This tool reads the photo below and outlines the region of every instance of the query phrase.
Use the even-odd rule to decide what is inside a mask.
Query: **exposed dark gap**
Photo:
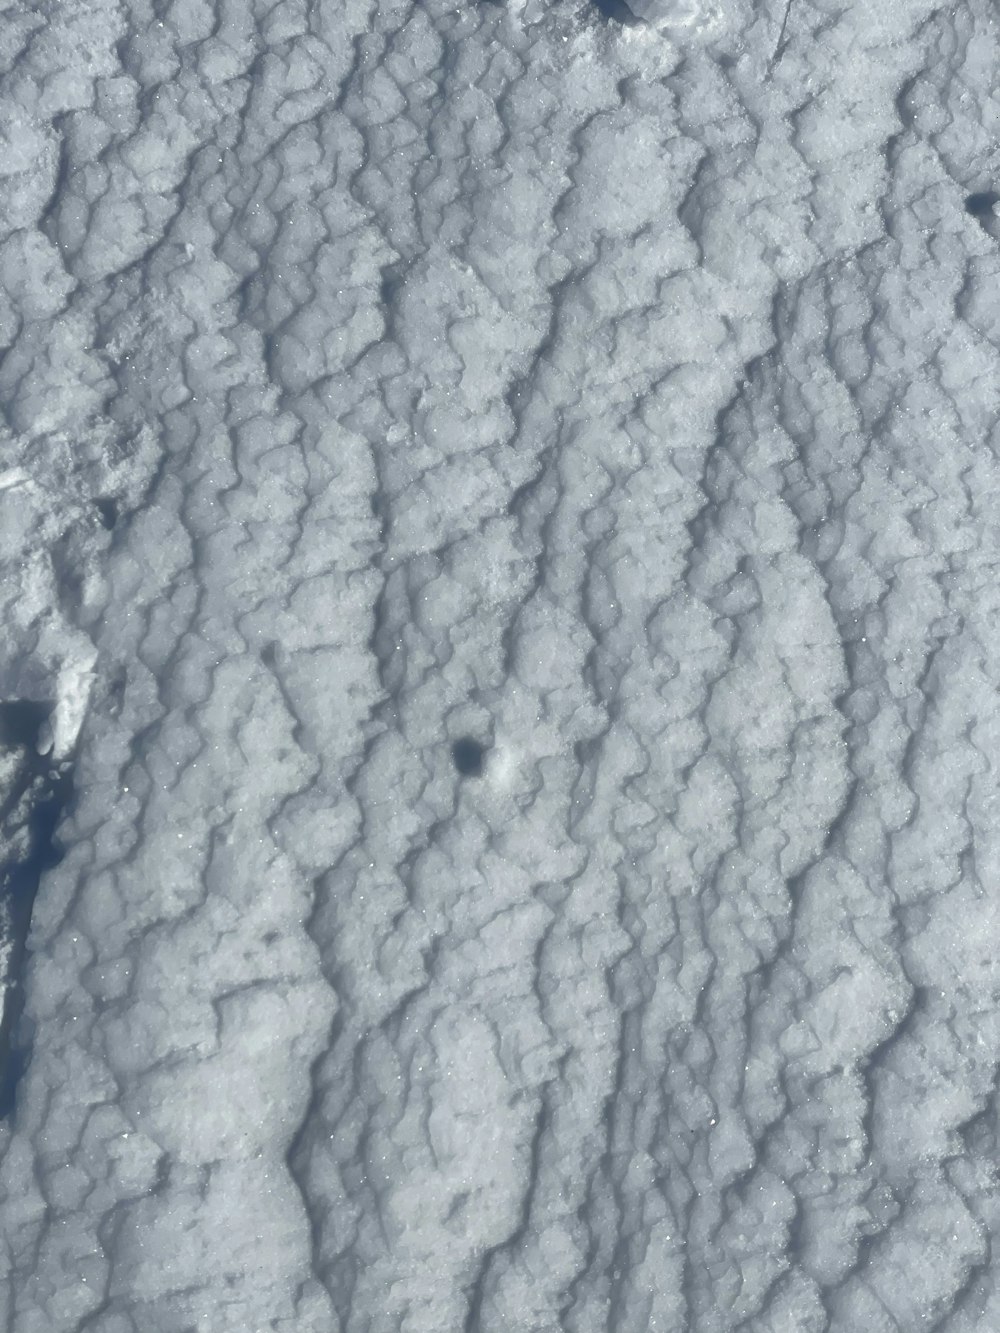
[[[984,224],[992,220],[995,216],[994,209],[1000,202],[1000,194],[995,191],[983,191],[972,193],[967,196],[965,202],[965,211]]]
[[[482,775],[484,766],[485,746],[471,737],[464,737],[455,741],[452,746],[452,756],[456,769],[462,776],[473,777],[478,777]]]
[[[641,21],[631,10],[623,0],[591,0],[594,6],[606,21],[618,23],[624,26],[637,26]]]
[[[109,497],[101,497],[94,501],[103,527],[108,530],[113,529],[118,521],[118,506],[115,500]]]
[[[0,833],[16,850],[8,861],[0,865],[0,887],[9,923],[7,974],[2,980],[4,986],[3,1009],[0,1018],[0,1118],[6,1118],[13,1112],[18,1084],[30,1060],[30,1040],[21,1023],[24,1006],[24,973],[32,911],[41,876],[60,861],[65,853],[55,834],[73,794],[72,770],[69,764],[54,765],[49,756],[39,753],[40,734],[51,713],[51,705],[34,701],[8,701],[0,703],[0,747],[22,751],[19,773],[0,808]]]
[[[51,704],[32,700],[0,701],[0,748],[8,749],[22,747],[32,752],[37,752],[43,727],[51,715]]]

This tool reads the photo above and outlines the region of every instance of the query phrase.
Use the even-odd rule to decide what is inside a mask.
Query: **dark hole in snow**
[[[14,1109],[16,1088],[29,1063],[29,1050],[27,1044],[11,1047],[8,1035],[4,1033],[0,1037],[0,1050],[2,1050],[2,1064],[0,1064],[0,1120],[6,1119]],[[8,1006],[15,1007],[15,994],[13,992],[7,1000]],[[16,1006],[19,1012],[23,1002],[16,1000]]]
[[[404,288],[406,275],[405,268],[397,264],[388,264],[381,269],[380,296],[383,305],[390,306],[394,305]]]
[[[74,791],[70,766],[54,767],[47,758],[32,751],[0,815],[3,835],[11,835],[17,849],[10,861],[0,865],[0,890],[4,897],[10,932],[3,932],[7,953],[2,1015],[0,1019],[0,1118],[6,1117],[13,1111],[17,1084],[30,1059],[30,1043],[20,1023],[23,1007],[23,975],[27,950],[26,945],[34,901],[42,875],[61,861],[64,853],[55,833]],[[33,726],[35,735],[50,711],[46,705],[0,704],[0,717],[8,725],[12,715],[24,738]],[[15,743],[28,745],[27,738]]]
[[[452,746],[452,754],[454,763],[457,770],[461,775],[471,777],[480,777],[483,771],[485,750],[484,746],[471,737],[464,737],[455,741]]]
[[[1000,194],[995,191],[974,192],[967,196],[965,202],[965,210],[971,215],[981,221],[989,221],[994,215],[994,208],[1000,201]]]
[[[22,747],[33,751],[37,750],[42,728],[47,721],[52,711],[51,704],[32,700],[0,701],[0,746],[7,748]]]
[[[631,10],[623,0],[591,0],[595,7],[606,21],[615,22],[625,26],[637,26],[641,21]]]
[[[113,529],[118,519],[118,506],[114,499],[108,498],[99,498],[94,501],[102,524],[108,530]]]

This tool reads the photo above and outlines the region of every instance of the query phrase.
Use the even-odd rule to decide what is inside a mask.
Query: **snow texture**
[[[744,0],[620,6],[577,0],[0,0],[0,640],[4,965],[9,969],[8,1080],[25,1064],[0,1135],[0,1327],[7,1333],[679,1333],[968,1333],[1000,1329],[1000,1104],[1000,223],[1000,37],[993,0]],[[37,886],[23,975],[25,900]]]

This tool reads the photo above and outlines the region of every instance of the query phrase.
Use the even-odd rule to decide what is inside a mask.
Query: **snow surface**
[[[999,33],[992,0],[776,0],[630,5],[642,23],[580,0],[58,0],[0,0],[0,677],[6,703],[44,705],[47,733],[9,739],[0,757],[0,821],[8,886],[40,855],[31,809],[74,787],[35,901],[10,1069],[28,1060],[0,1136],[0,1327],[7,1333],[333,1333],[992,1331],[1000,1327],[997,1070],[1000,1057],[1000,233],[990,204],[1000,177]],[[5,905],[1,958],[20,971],[16,916]]]

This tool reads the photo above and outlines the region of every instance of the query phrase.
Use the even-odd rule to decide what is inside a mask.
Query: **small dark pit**
[[[456,769],[463,777],[481,777],[484,769],[485,748],[481,743],[470,737],[464,737],[455,741],[452,746],[452,756]]]
[[[636,26],[641,22],[623,0],[592,0],[593,4],[605,21],[629,27]]]
[[[23,748],[33,751],[38,748],[42,728],[51,715],[52,704],[31,700],[0,701],[0,748]]]
[[[114,499],[105,497],[94,500],[102,526],[109,531],[114,528],[118,520],[118,505]]]
[[[995,191],[983,191],[969,194],[965,201],[965,211],[981,222],[985,222],[994,217],[994,208],[1000,201],[1000,194]]]

